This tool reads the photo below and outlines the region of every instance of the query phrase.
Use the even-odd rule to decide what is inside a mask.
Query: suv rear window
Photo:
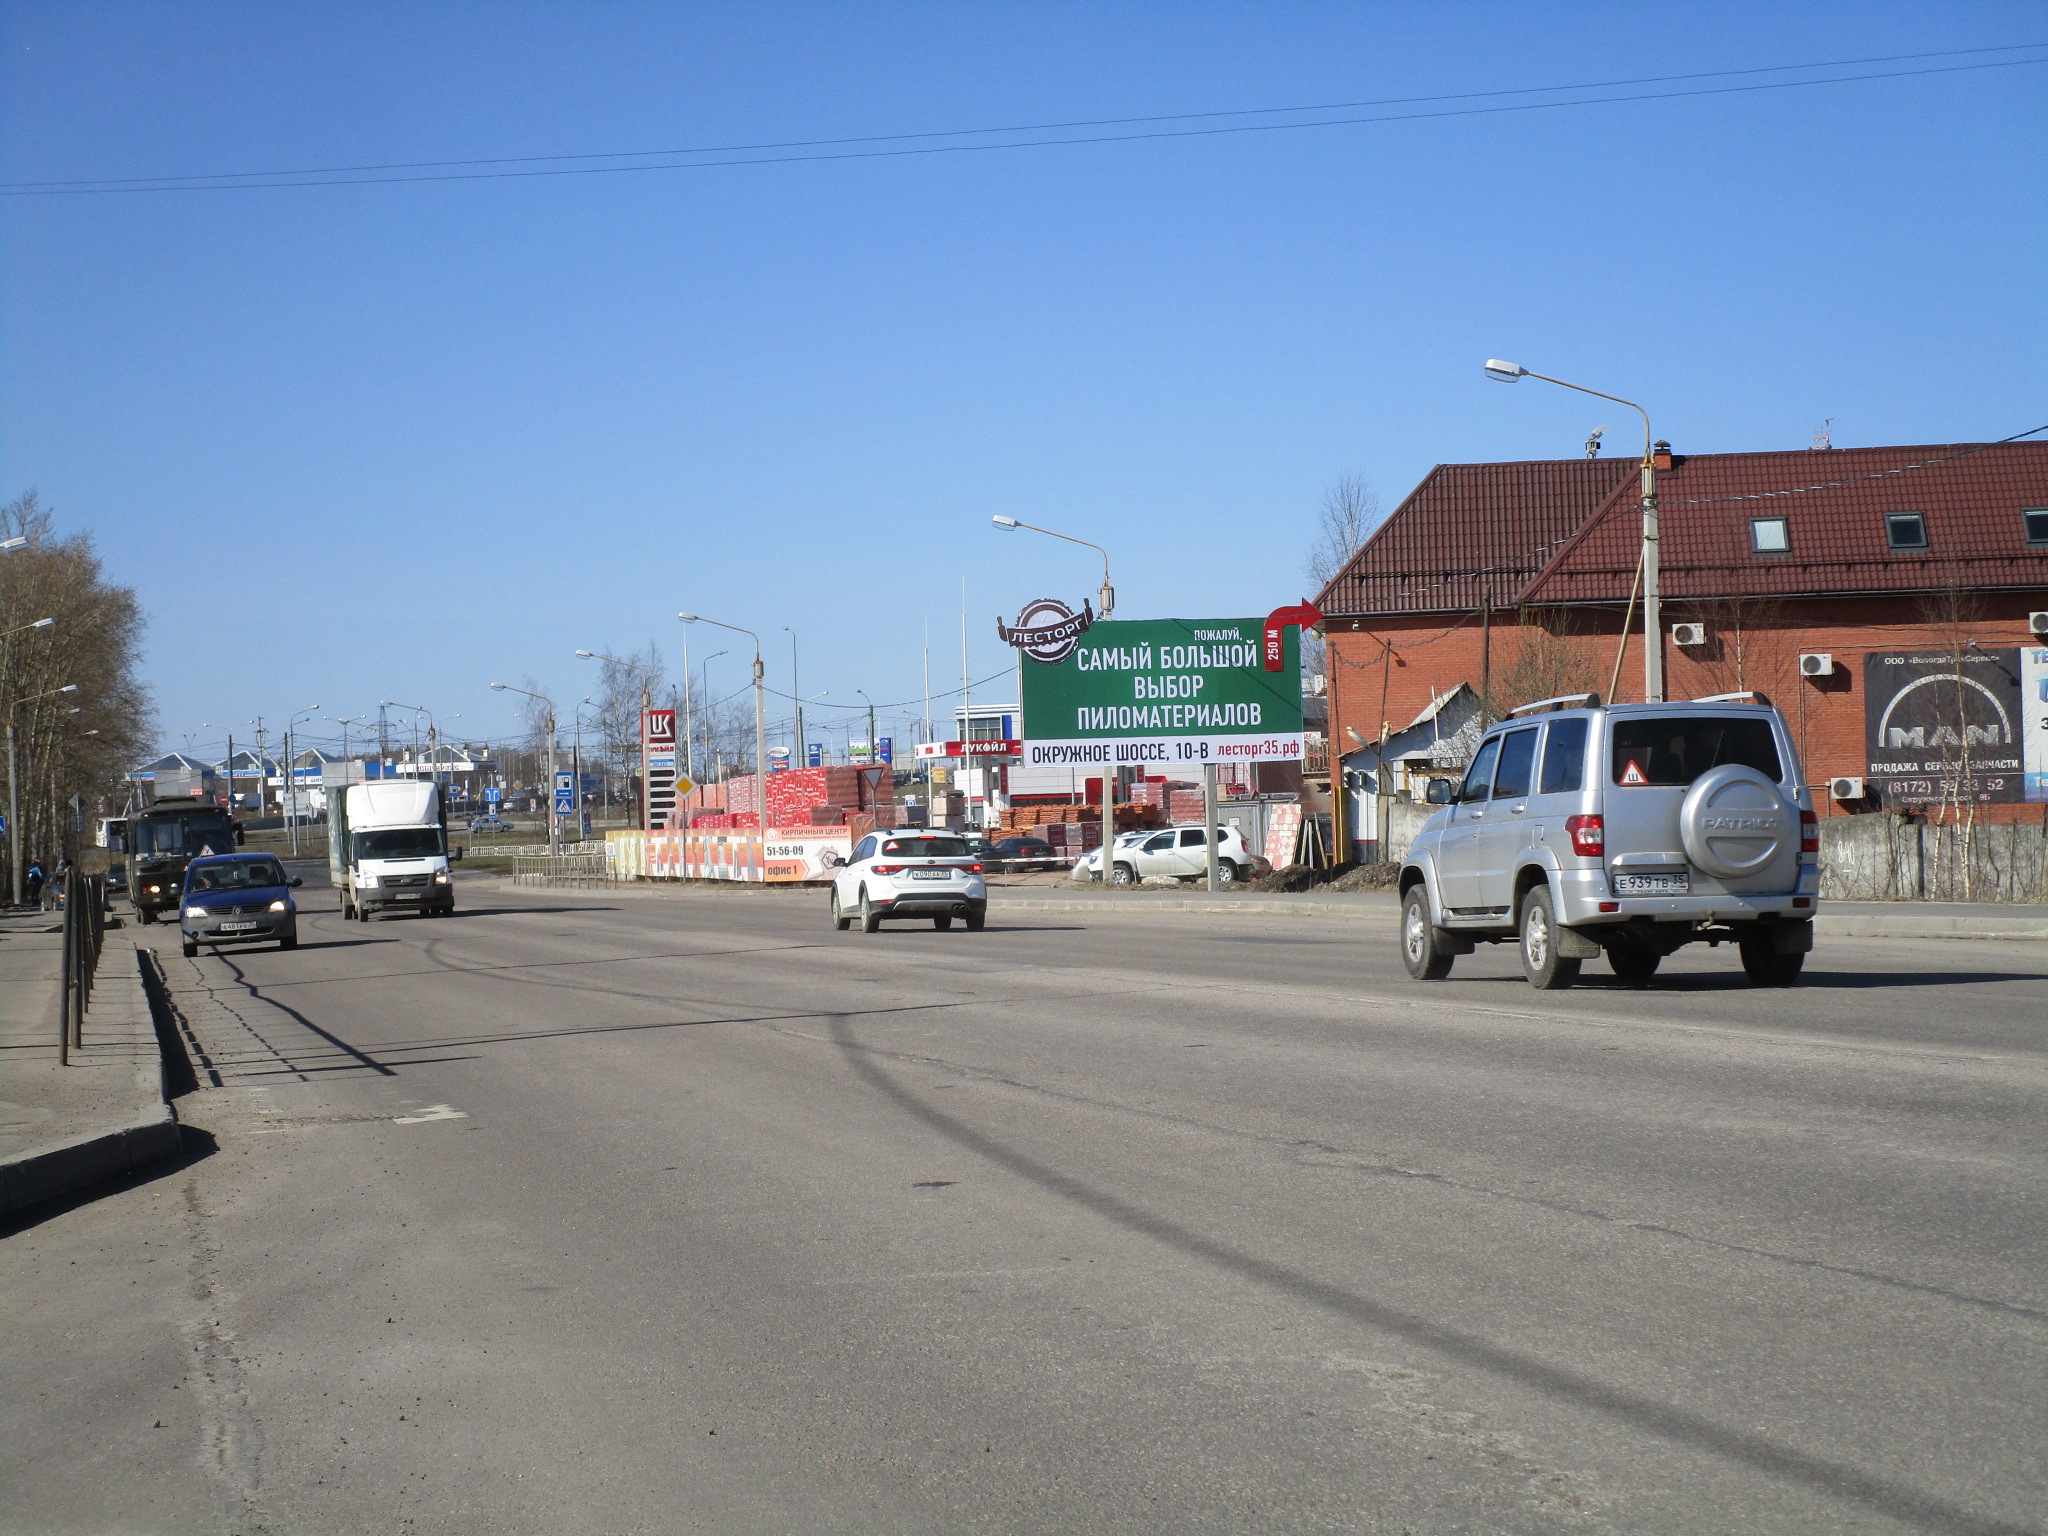
[[[970,852],[965,842],[956,838],[934,837],[890,839],[882,844],[880,852],[885,855],[917,857],[964,857]]]
[[[1776,783],[1783,773],[1771,724],[1762,718],[1729,716],[1669,716],[1617,719],[1612,724],[1611,777],[1616,785],[1688,786],[1710,769],[1731,763],[1754,768]]]

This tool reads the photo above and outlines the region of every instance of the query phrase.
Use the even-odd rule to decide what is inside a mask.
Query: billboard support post
[[[1219,851],[1217,833],[1217,765],[1211,762],[1203,765],[1203,795],[1205,830],[1206,888],[1211,894],[1218,890]]]

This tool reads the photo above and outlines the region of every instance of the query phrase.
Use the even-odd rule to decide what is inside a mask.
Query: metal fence
[[[611,883],[613,878],[608,869],[606,855],[599,851],[516,856],[511,879],[516,884],[542,886],[601,886]]]
[[[68,1066],[72,1050],[83,1048],[84,1019],[89,1004],[102,947],[106,916],[105,877],[83,874],[74,868],[64,876],[60,1029],[60,1061]]]

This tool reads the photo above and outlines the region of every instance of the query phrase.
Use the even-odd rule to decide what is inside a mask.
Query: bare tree
[[[1315,534],[1305,564],[1305,573],[1318,592],[1337,576],[1382,519],[1382,501],[1361,474],[1345,474],[1325,491]]]
[[[1560,626],[1552,629],[1537,613],[1524,609],[1513,640],[1503,647],[1501,659],[1494,665],[1491,683],[1493,699],[1484,701],[1491,714],[1546,698],[1594,691],[1601,686],[1599,659],[1586,639],[1570,631],[1568,616],[1551,621]]]
[[[137,675],[143,621],[132,590],[105,583],[89,534],[57,535],[52,514],[31,491],[0,509],[0,538],[26,537],[27,546],[0,558],[0,631],[20,630],[0,640],[0,725],[12,706],[24,855],[46,859],[78,855],[80,844],[67,803],[72,794],[82,794],[100,815],[123,809],[130,789],[127,776],[155,739],[152,705]],[[55,621],[45,628],[29,628],[45,618]]]
[[[651,640],[643,649],[622,658],[623,664],[608,659],[601,661],[598,712],[606,771],[629,783],[639,772],[640,714],[644,700],[650,703],[661,701],[667,691],[665,666],[656,643]],[[618,654],[607,645],[606,653]]]

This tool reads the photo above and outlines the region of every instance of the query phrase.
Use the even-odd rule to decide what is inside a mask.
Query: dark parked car
[[[988,861],[1008,871],[1062,870],[1068,866],[1064,855],[1042,840],[1022,836],[1008,838],[996,843],[990,851]]]
[[[299,877],[288,877],[278,859],[265,853],[194,858],[188,866],[179,914],[184,956],[195,957],[200,944],[214,945],[276,941],[284,950],[297,947],[296,904],[289,891],[302,883]]]

